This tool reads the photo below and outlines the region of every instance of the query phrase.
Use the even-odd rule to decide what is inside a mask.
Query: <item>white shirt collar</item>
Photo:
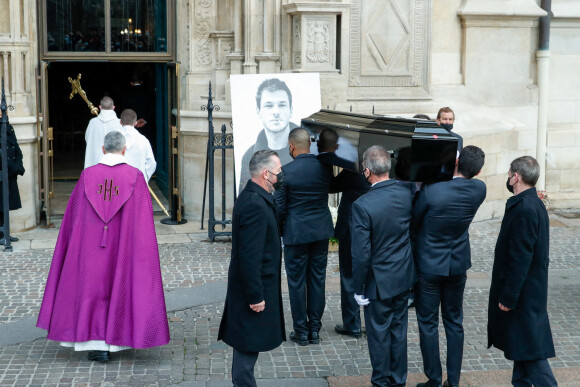
[[[123,163],[127,163],[127,161],[124,156],[120,154],[108,153],[102,156],[99,162],[101,164],[103,164],[109,166],[114,166]]]

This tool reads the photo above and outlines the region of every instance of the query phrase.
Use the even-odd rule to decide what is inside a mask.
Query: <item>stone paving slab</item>
[[[133,349],[113,354],[113,361],[107,364],[88,362],[84,352],[75,352],[26,331],[33,329],[53,251],[49,241],[55,241],[55,229],[34,230],[18,235],[22,240],[14,244],[31,245],[11,253],[0,253],[0,385],[164,386],[168,385],[216,387],[230,385],[231,348],[216,339],[222,312],[231,244],[227,241],[209,242],[205,234],[196,233],[196,227],[184,228],[180,234],[178,226],[164,227],[160,238],[168,238],[159,247],[172,341],[164,347],[145,349]],[[338,264],[337,252],[331,252],[327,271],[327,304],[321,332],[322,344],[300,347],[291,342],[285,342],[277,349],[260,355],[255,369],[260,386],[368,386],[371,370],[366,338],[356,339],[340,336],[332,328],[341,321]],[[549,309],[557,356],[551,362],[561,386],[579,386],[580,353],[580,223],[577,219],[552,214],[551,253]],[[493,254],[500,221],[475,222],[470,229],[473,254],[473,267],[468,273],[468,281],[465,293],[465,341],[462,386],[494,386],[509,385],[511,365],[497,349],[487,349],[486,331],[488,293]],[[408,349],[409,387],[424,380],[415,311],[409,313]],[[286,284],[283,280],[283,297],[287,332],[291,331],[291,317]],[[443,362],[446,348],[443,341],[440,347]],[[46,242],[47,248],[32,248]],[[1,342],[2,337],[9,337],[12,341]]]

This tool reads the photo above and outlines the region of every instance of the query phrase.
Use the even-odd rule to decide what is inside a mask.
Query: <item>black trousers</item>
[[[536,387],[554,387],[558,385],[547,359],[540,359],[542,360],[526,361],[515,361],[514,363],[512,379],[512,385],[516,387],[532,387],[532,385]]]
[[[439,348],[439,307],[441,304],[441,311],[447,342],[447,367],[448,379],[451,384],[459,384],[461,370],[464,340],[463,321],[463,298],[466,280],[466,274],[447,276],[433,275],[417,272],[418,279],[415,290],[415,305],[420,337],[420,344],[424,366],[424,371],[432,385],[442,385],[442,369]]]
[[[344,329],[352,331],[361,329],[360,307],[354,299],[355,290],[353,281],[352,270],[351,239],[350,241],[350,235],[346,238],[341,238],[339,241],[339,262],[340,276],[341,306],[342,318]]]
[[[259,352],[249,352],[239,351],[234,348],[233,350],[232,373],[232,382],[235,387],[256,387],[256,381],[254,375],[254,367],[258,358]]]
[[[290,245],[284,245],[284,257],[287,276],[294,331],[300,335],[304,335],[311,331],[319,331],[321,327],[321,320],[325,306],[325,284],[328,249],[328,239],[304,244]]]
[[[407,351],[408,303],[409,292],[408,291],[387,300],[370,300],[369,304],[364,307],[364,312],[369,352],[373,370],[371,378],[372,386],[376,387],[399,386],[405,386],[407,377]]]

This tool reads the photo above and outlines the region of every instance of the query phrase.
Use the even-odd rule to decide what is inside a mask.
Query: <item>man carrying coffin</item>
[[[123,156],[125,149],[125,138],[119,131],[112,131],[105,136],[103,150],[105,154],[98,164],[83,171],[68,203],[55,249],[37,324],[39,328],[48,330],[48,340],[61,341],[61,345],[89,351],[88,360],[105,362],[110,360],[110,352],[131,348],[146,348],[164,345],[170,341],[151,200],[143,174],[136,168],[129,166]]]

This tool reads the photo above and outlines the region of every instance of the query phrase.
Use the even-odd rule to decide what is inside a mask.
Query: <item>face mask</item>
[[[507,181],[506,182],[506,187],[509,192],[512,193],[514,192],[514,189],[512,185],[510,185],[510,181],[511,177],[508,177]]]
[[[277,176],[277,181],[274,183],[273,183],[269,180],[268,180],[272,185],[274,189],[275,190],[279,190],[284,182],[284,173],[282,170],[280,173],[276,174],[272,173],[273,172],[267,171],[271,174]]]
[[[370,178],[370,172],[369,174],[368,178],[366,175],[365,177],[365,173],[364,173],[367,168],[366,168],[364,169],[363,169],[362,173],[361,173],[367,182],[370,184],[370,181],[368,179]],[[369,169],[369,173],[370,171]]]
[[[449,124],[441,123],[440,126],[449,131],[451,131],[453,128],[453,124]]]

